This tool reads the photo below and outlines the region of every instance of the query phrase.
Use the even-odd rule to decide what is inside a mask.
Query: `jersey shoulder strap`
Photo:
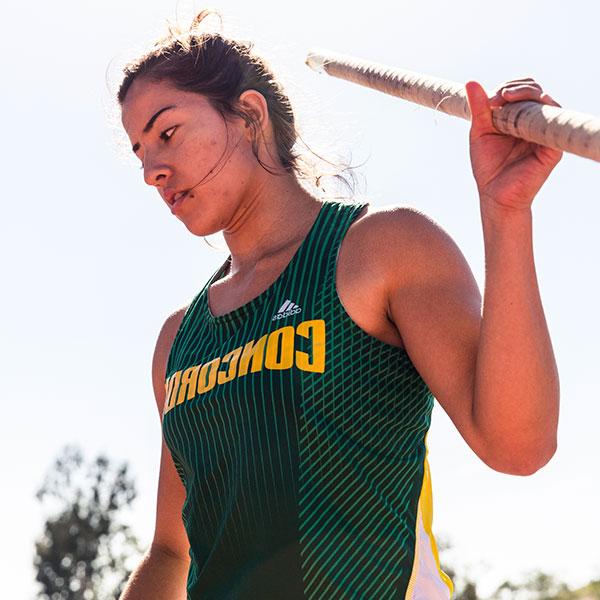
[[[368,203],[351,203],[330,200],[325,202],[314,224],[285,273],[285,277],[279,282],[287,294],[299,299],[307,296],[316,296],[329,297],[330,292],[335,292],[335,272],[337,260],[341,243],[349,227]]]

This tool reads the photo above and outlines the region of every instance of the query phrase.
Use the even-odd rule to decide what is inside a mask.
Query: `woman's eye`
[[[176,126],[174,126],[164,131],[160,134],[160,138],[166,141],[168,141],[172,136],[176,128]]]
[[[174,132],[177,128],[179,126],[173,126],[163,131],[159,134],[160,139],[166,142],[170,140]],[[144,168],[143,162],[139,167],[142,171]]]

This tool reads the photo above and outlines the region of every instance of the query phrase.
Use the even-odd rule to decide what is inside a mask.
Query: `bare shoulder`
[[[388,296],[404,285],[412,286],[446,279],[461,280],[471,286],[473,282],[472,273],[459,247],[449,234],[433,219],[420,211],[410,206],[390,205],[379,207],[367,207],[353,223],[340,250],[340,257],[345,253],[346,263],[353,265],[355,276],[371,279],[377,278],[382,292],[386,292]]]
[[[344,241],[348,251],[363,257],[363,261],[372,268],[383,269],[387,272],[390,267],[403,266],[402,273],[413,271],[422,265],[423,260],[428,261],[439,257],[440,253],[445,254],[459,252],[458,247],[447,232],[430,217],[414,207],[401,205],[388,205],[377,207],[369,205],[352,224]]]
[[[159,412],[161,415],[164,402],[164,395],[165,391],[164,386],[167,362],[172,345],[185,313],[188,307],[186,306],[176,310],[167,317],[162,326],[158,335],[153,356],[152,369],[152,378],[154,391]]]
[[[461,280],[472,288],[473,280],[468,266],[459,248],[446,231],[430,217],[410,206],[390,205],[375,207],[368,205],[352,223],[340,247],[336,283],[340,299],[350,317],[366,332],[387,343],[406,348],[406,342],[396,315],[392,311],[392,300],[406,290],[425,290],[433,285],[438,286],[445,278],[451,286]]]

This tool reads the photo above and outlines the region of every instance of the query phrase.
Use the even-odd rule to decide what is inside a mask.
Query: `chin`
[[[194,235],[201,237],[209,236],[222,231],[222,228],[202,221],[198,219],[186,219],[180,218],[180,219],[188,230],[188,231]]]

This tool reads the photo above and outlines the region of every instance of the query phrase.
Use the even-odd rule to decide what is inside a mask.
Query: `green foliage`
[[[594,580],[580,590],[578,591],[582,594],[579,598],[582,600],[585,598],[587,600],[600,600],[600,579]]]
[[[101,455],[86,465],[80,450],[72,446],[66,446],[49,471],[36,497],[45,507],[52,506],[51,515],[47,518],[42,536],[36,541],[34,563],[37,573],[36,579],[42,586],[36,598],[40,600],[112,600],[119,597],[131,572],[129,568],[131,560],[139,559],[142,551],[136,537],[128,526],[119,521],[121,512],[131,505],[136,496],[135,483],[128,473],[127,463],[115,468],[106,456]]]
[[[476,584],[468,579],[463,587],[456,596],[455,595],[456,600],[481,600],[477,593]]]
[[[575,590],[571,590],[568,585],[560,581],[554,576],[539,570],[526,574],[521,581],[516,582],[507,580],[498,587],[490,597],[484,598],[478,595],[476,584],[469,576],[464,577],[454,568],[442,560],[441,565],[442,570],[449,575],[455,586],[453,600],[600,600],[600,580],[594,580],[582,588]],[[439,543],[440,555],[453,547],[445,540]]]

